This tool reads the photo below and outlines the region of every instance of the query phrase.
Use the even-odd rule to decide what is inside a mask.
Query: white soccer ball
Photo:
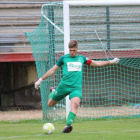
[[[52,134],[55,129],[54,125],[51,123],[47,123],[43,125],[43,132],[46,134]]]

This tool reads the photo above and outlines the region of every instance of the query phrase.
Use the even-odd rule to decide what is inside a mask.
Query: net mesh
[[[120,63],[117,65],[113,65],[102,67],[92,67],[85,65],[83,67],[83,97],[77,114],[78,118],[82,119],[89,118],[87,119],[110,117],[136,117],[140,115],[140,89],[139,85],[140,81],[140,49],[139,45],[140,37],[140,7],[138,6],[70,6],[70,39],[78,40],[79,44],[79,54],[83,55],[91,59],[96,60],[108,60],[112,59],[116,57],[120,58]],[[43,10],[44,15],[55,24],[55,26],[50,23],[47,19],[43,17],[39,26],[36,30],[30,33],[26,33],[29,40],[32,46],[33,54],[35,59],[38,77],[42,77],[45,73],[48,70],[54,65],[60,56],[64,54],[64,37],[63,33],[59,31],[56,27],[63,31],[63,3],[59,4],[55,3],[54,5],[44,7]],[[48,97],[50,93],[49,87],[53,86],[57,86],[59,84],[62,77],[62,68],[53,75],[46,80],[42,82],[41,88],[41,92],[43,115],[44,118],[51,118],[54,120],[64,120],[66,113],[66,104],[64,99],[58,103],[58,104],[51,108],[47,106]]]

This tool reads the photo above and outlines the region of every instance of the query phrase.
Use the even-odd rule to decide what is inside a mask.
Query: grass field
[[[0,124],[0,140],[8,139],[9,140],[140,140],[140,118],[135,118],[131,119],[102,119],[90,121],[86,121],[77,123],[78,122],[73,123],[73,131],[68,134],[64,134],[63,135],[62,130],[65,125],[64,123],[53,123],[56,129],[54,133],[50,135],[47,135],[43,134],[42,127],[45,122],[44,122],[37,120],[30,120],[15,122],[6,122],[1,121]]]

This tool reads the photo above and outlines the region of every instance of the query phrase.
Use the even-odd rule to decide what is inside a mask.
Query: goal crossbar
[[[99,0],[101,1],[96,0],[94,1],[65,1],[68,5],[81,6],[85,6],[90,5],[99,6],[103,5],[101,6],[110,5],[140,5],[140,1],[138,0],[116,0],[118,1],[114,0]]]

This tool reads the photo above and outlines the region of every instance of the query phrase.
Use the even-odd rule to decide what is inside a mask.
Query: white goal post
[[[114,5],[114,6],[121,5],[140,5],[140,0],[96,0],[92,1],[63,1],[63,14],[64,30],[64,54],[65,54],[69,53],[68,46],[68,44],[70,40],[70,29],[69,8],[70,5],[77,6],[107,6],[105,5],[109,6]],[[71,104],[70,103],[68,95],[66,98],[66,119],[67,117],[69,112],[71,108]]]

